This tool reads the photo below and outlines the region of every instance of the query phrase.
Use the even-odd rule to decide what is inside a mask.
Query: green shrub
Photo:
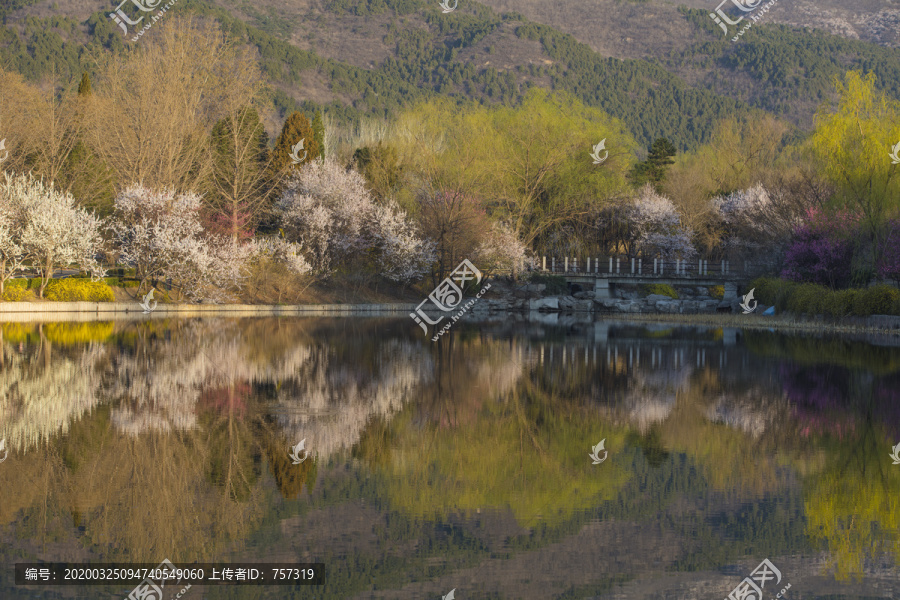
[[[793,290],[799,285],[794,282],[781,280],[776,278],[759,278],[750,283],[749,288],[755,290],[754,294],[756,299],[761,303],[767,305],[774,306],[780,311],[788,310],[786,308],[788,299]]]
[[[863,290],[855,296],[853,304],[854,313],[860,316],[867,316],[875,314],[889,314],[894,308],[895,303],[900,299],[900,291],[887,285],[880,285],[875,287]]]
[[[641,284],[639,288],[642,294],[645,296],[653,294],[667,296],[678,300],[678,294],[674,288],[666,284],[657,284]]]
[[[140,282],[136,280],[128,280],[118,277],[107,277],[100,280],[104,283],[112,287],[130,288],[139,286]]]
[[[826,301],[832,294],[830,290],[819,285],[806,283],[795,286],[789,294],[784,300],[786,310],[794,313],[821,314]]]
[[[848,316],[869,316],[875,314],[887,314],[900,315],[900,291],[888,285],[882,285],[867,289],[851,289],[834,291],[826,287],[812,284],[803,284],[771,278],[758,278],[749,285],[755,289],[755,295],[760,303],[776,306],[779,311],[787,311],[812,315],[821,314],[836,318]]]
[[[850,289],[836,292],[829,292],[822,301],[821,314],[831,317],[838,318],[851,315],[853,314],[853,305],[854,299],[858,291]]]
[[[94,282],[84,279],[67,278],[59,280],[51,280],[48,284],[44,294],[46,299],[56,301],[78,301],[101,302],[115,302],[115,297],[111,288],[105,282]]]
[[[708,288],[709,294],[711,297],[720,300],[724,299],[724,286],[721,285],[717,286],[712,286]]]
[[[545,293],[548,295],[562,295],[568,293],[568,286],[565,277],[556,275],[534,273],[530,278],[528,282],[535,284],[543,284],[546,286]]]

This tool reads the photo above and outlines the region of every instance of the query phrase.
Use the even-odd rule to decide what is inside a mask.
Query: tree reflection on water
[[[766,556],[825,553],[813,571],[861,581],[878,573],[880,560],[899,561],[900,477],[887,454],[900,435],[900,360],[898,350],[836,340],[749,333],[738,344],[716,331],[607,326],[601,333],[540,329],[521,334],[464,326],[435,345],[412,334],[408,323],[391,319],[271,319],[261,318],[32,325],[5,324],[0,327],[0,438],[5,437],[12,457],[0,467],[0,523],[9,552],[44,559],[155,561],[174,552],[183,561],[282,555],[280,547],[297,548],[296,536],[318,540],[319,550],[295,555],[357,565],[325,593],[357,594],[377,578],[421,580],[467,569],[498,569],[496,594],[528,596],[514,575],[517,555],[546,556],[604,524],[633,523],[634,548],[621,547],[618,565],[599,570],[595,561],[570,556],[542,586],[554,593],[617,586],[656,569],[697,572]],[[603,438],[610,460],[592,466],[587,452]],[[297,466],[288,455],[289,448],[304,438],[310,457]],[[643,544],[659,545],[655,568],[634,553]],[[351,508],[372,514],[367,531],[342,514]],[[326,520],[329,530],[314,524],[313,513]]]

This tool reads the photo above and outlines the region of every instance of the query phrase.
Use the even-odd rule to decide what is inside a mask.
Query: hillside
[[[364,115],[384,117],[416,101],[437,95],[484,103],[516,103],[531,85],[567,90],[625,122],[643,146],[664,135],[684,151],[707,141],[717,119],[756,109],[777,113],[806,130],[816,108],[832,90],[832,78],[853,67],[875,71],[879,86],[900,99],[900,55],[895,28],[887,26],[897,14],[893,0],[843,7],[836,3],[821,12],[823,24],[858,40],[818,30],[801,30],[777,23],[806,24],[811,2],[779,6],[737,44],[725,39],[704,10],[679,7],[667,2],[604,1],[589,10],[585,2],[568,3],[564,8],[522,0],[489,0],[484,4],[465,0],[454,13],[441,14],[436,2],[417,0],[308,0],[255,2],[180,0],[168,14],[196,14],[215,19],[236,41],[255,46],[274,90],[272,99],[277,111],[326,109],[337,121],[355,120]],[[93,52],[123,52],[130,43],[107,16],[110,3],[94,0],[59,3],[42,0],[16,0],[5,5],[6,28],[0,31],[0,64],[36,79],[55,69],[74,78],[83,70],[91,72]],[[277,116],[267,124],[275,131]]]

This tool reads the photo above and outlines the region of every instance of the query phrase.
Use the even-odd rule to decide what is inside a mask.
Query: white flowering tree
[[[331,159],[308,162],[289,180],[277,206],[280,222],[287,237],[302,244],[314,272],[321,275],[331,272],[336,266],[371,252],[375,255],[376,265],[384,276],[396,281],[407,282],[420,278],[434,260],[434,245],[421,237],[403,210],[392,201],[377,205],[366,188],[364,178],[355,171],[345,169]]]
[[[768,237],[767,230],[772,224],[768,223],[767,214],[771,210],[772,202],[766,189],[762,185],[758,184],[752,187],[714,198],[713,203],[724,226],[725,230],[724,240],[727,247],[741,247],[757,249],[759,241]]]
[[[420,279],[428,272],[430,266],[436,259],[436,245],[433,241],[425,240],[420,237],[406,214],[393,201],[385,205],[374,206],[370,232],[377,254],[377,265],[381,274],[391,280],[406,283]]]
[[[629,215],[630,223],[637,235],[637,245],[645,253],[658,253],[665,259],[678,258],[688,259],[698,254],[691,243],[692,231],[682,227],[678,212],[670,199],[657,193],[650,184],[645,184],[638,192]]]
[[[115,201],[115,210],[110,229],[120,252],[120,263],[134,265],[142,289],[150,281],[169,279],[187,296],[197,301],[205,299],[218,301],[227,298],[228,290],[239,287],[244,277],[243,267],[250,250],[223,236],[207,235],[200,221],[201,196],[192,192],[178,194],[172,189],[154,191],[136,183],[118,195]]]
[[[250,260],[265,258],[284,265],[291,272],[298,275],[307,275],[312,273],[312,266],[303,254],[301,244],[292,243],[280,237],[254,238]]]
[[[527,262],[525,246],[511,228],[504,223],[496,222],[486,234],[485,238],[476,250],[476,266],[488,273],[501,272],[509,272],[515,277]]]
[[[0,295],[4,292],[6,281],[22,268],[25,259],[24,250],[20,242],[22,212],[11,200],[7,194],[8,186],[0,182]],[[9,180],[7,175],[7,185]]]
[[[310,254],[310,261],[317,272],[326,273],[336,264],[369,246],[365,233],[367,221],[372,214],[374,206],[363,177],[355,171],[348,171],[332,160],[310,161],[290,178],[277,206],[284,231],[289,237],[299,240]]]
[[[38,294],[42,298],[45,289],[57,268],[76,264],[95,272],[100,270],[94,257],[102,242],[101,231],[102,221],[87,211],[75,205],[75,199],[68,193],[61,192],[33,177],[29,174],[15,177],[5,176],[5,181],[0,184],[0,210],[3,214],[0,224],[0,240],[6,260],[3,269],[5,278],[8,265],[21,266],[22,261],[29,261],[40,270],[41,282]]]
[[[783,190],[776,186],[773,193],[760,184],[712,199],[723,229],[723,241],[725,249],[730,252],[758,257],[764,249],[775,251],[790,238],[793,230],[804,222],[805,206],[793,199]]]

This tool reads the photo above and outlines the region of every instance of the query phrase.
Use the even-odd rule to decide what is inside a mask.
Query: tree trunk
[[[44,267],[42,269],[41,276],[42,282],[40,287],[38,296],[42,299],[44,298],[44,291],[53,273],[52,261],[48,260]]]

